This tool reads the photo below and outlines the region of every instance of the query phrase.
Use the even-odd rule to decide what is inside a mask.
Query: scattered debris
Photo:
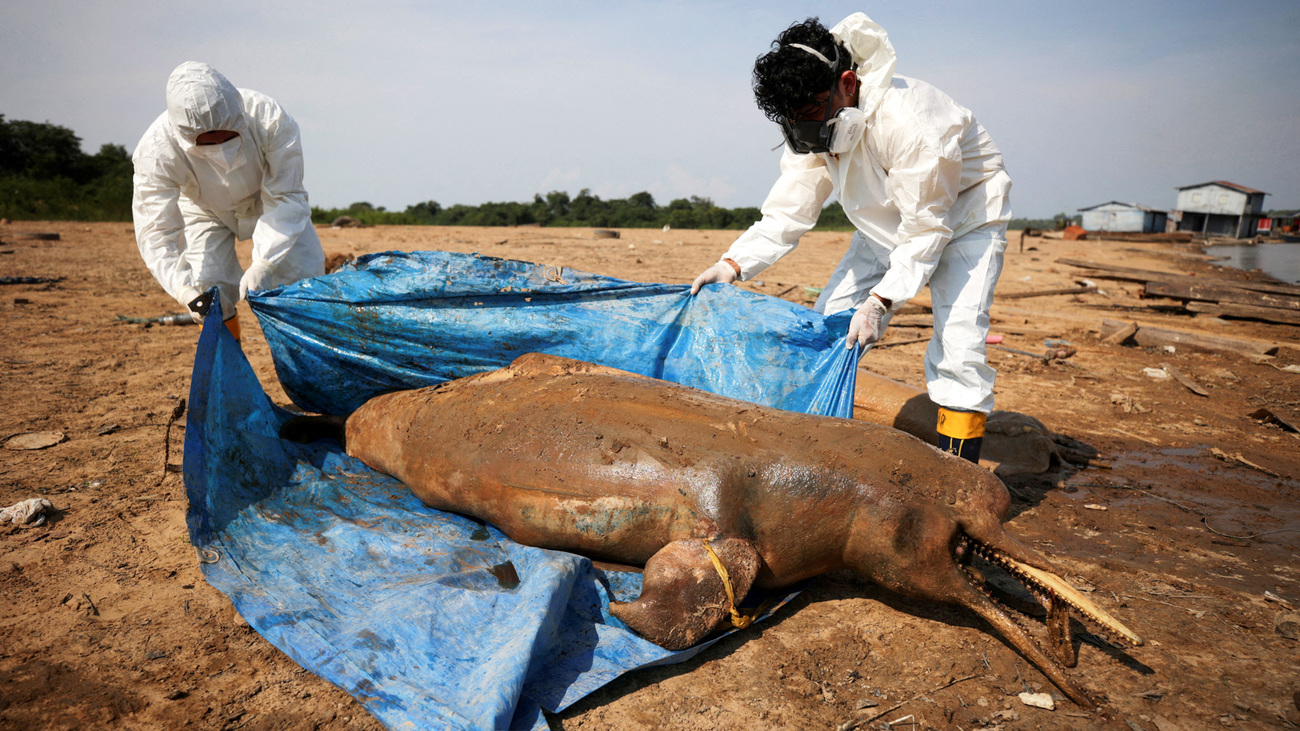
[[[1291,610],[1294,608],[1291,603],[1268,591],[1264,591],[1264,596],[1265,600],[1277,603],[1287,610]]]
[[[1149,410],[1133,400],[1130,396],[1120,393],[1113,393],[1110,397],[1112,404],[1120,406],[1124,413],[1147,413]]]
[[[1072,225],[1066,227],[1062,232],[1062,239],[1067,240],[1088,240],[1088,233],[1082,226]]]
[[[55,431],[41,431],[39,432],[30,432],[16,435],[6,441],[4,445],[6,449],[15,450],[33,450],[46,448],[64,442],[66,438],[63,432]]]
[[[1069,288],[1063,288],[1023,292],[999,293],[995,293],[995,299],[1019,299],[1043,296],[1062,295],[1073,295],[1098,292],[1095,283],[1081,286]]]
[[[1051,711],[1055,710],[1055,702],[1049,693],[1038,693],[1022,692],[1017,695],[1022,703],[1028,706],[1039,708]]]
[[[9,523],[21,526],[25,525],[40,526],[45,524],[47,520],[47,515],[56,512],[55,506],[46,498],[30,498],[0,510],[0,524]]]
[[[1278,616],[1275,621],[1275,632],[1285,638],[1295,640],[1300,639],[1300,613],[1290,612]]]
[[[1280,418],[1273,412],[1266,408],[1261,408],[1251,413],[1249,416],[1257,421],[1262,425],[1267,424],[1275,424],[1284,431],[1294,433],[1300,433],[1300,429],[1289,422]]]
[[[158,484],[165,478],[170,466],[170,432],[174,422],[184,415],[186,408],[186,399],[180,397],[177,402],[172,411],[166,426],[164,438],[164,450],[163,471],[162,475],[159,479]]]
[[[1217,447],[1210,447],[1210,454],[1219,459],[1226,462],[1235,462],[1262,472],[1273,477],[1280,477],[1280,475],[1252,462],[1239,453],[1230,455]]]
[[[173,326],[197,324],[192,313],[186,313],[184,314],[171,314],[162,316],[150,317],[131,317],[120,315],[116,315],[116,319],[121,322],[132,324],[139,324],[150,325],[155,324]]]
[[[1101,336],[1104,342],[1110,342],[1110,337],[1118,335],[1118,331],[1136,327],[1132,335],[1119,341],[1124,342],[1130,338],[1139,346],[1157,348],[1172,345],[1208,351],[1227,352],[1242,355],[1275,355],[1279,349],[1278,343],[1197,333],[1161,328],[1114,320],[1104,320],[1101,327]]]
[[[1103,334],[1102,342],[1106,344],[1117,345],[1122,344],[1134,335],[1138,331],[1138,326],[1136,322],[1123,324],[1108,335]]]
[[[25,284],[32,284],[55,283],[63,278],[40,277],[28,276],[4,276],[0,278],[0,285]]]
[[[1161,367],[1166,373],[1192,392],[1199,396],[1208,397],[1210,394],[1189,377],[1184,374],[1175,367],[1167,363],[1162,363]]]
[[[1048,362],[1055,360],[1064,360],[1069,358],[1076,354],[1076,349],[1070,347],[1050,348],[1044,353],[1038,353],[1012,348],[998,344],[988,344],[990,347],[1022,355],[1024,355]]]

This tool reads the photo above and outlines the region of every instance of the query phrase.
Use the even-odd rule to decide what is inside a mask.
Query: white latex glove
[[[196,287],[186,287],[182,289],[177,298],[178,301],[184,309],[191,317],[195,323],[202,323],[203,318],[198,312],[189,311],[188,304],[204,292]]]
[[[691,295],[697,294],[703,285],[710,283],[733,283],[737,275],[736,270],[727,262],[720,261],[708,268],[697,277],[692,284]]]
[[[855,342],[864,348],[878,341],[883,334],[885,328],[882,324],[882,319],[887,310],[884,304],[874,296],[870,296],[857,310],[851,319],[846,339],[846,348],[851,349]]]
[[[241,278],[239,287],[241,300],[246,300],[249,291],[258,291],[270,288],[274,266],[265,260],[255,260],[249,268],[244,273]]]

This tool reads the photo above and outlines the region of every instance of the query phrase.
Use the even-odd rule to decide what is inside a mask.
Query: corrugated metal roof
[[[1158,212],[1163,213],[1168,212],[1164,209],[1156,209],[1144,205],[1111,200],[1107,202],[1083,208],[1076,209],[1081,212],[1091,210],[1107,205],[1114,204],[1133,208],[1148,212]]]
[[[1259,194],[1270,195],[1262,190],[1254,189],[1227,181],[1210,181],[1203,183],[1177,187],[1176,189],[1181,191],[1186,189],[1202,187],[1212,185],[1217,185],[1230,188],[1249,194]]]

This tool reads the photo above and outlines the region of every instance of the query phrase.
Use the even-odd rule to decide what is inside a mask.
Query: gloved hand
[[[263,260],[254,260],[251,266],[242,275],[239,286],[241,300],[246,300],[249,291],[257,291],[269,288],[271,284],[274,267],[271,263]]]
[[[185,310],[186,313],[190,315],[194,322],[201,324],[204,318],[199,313],[191,311],[188,306],[190,302],[201,295],[203,291],[196,287],[184,287],[177,296],[177,300]]]
[[[697,277],[692,284],[691,294],[696,295],[704,284],[713,283],[733,283],[737,276],[736,269],[729,263],[725,261],[721,261],[708,268]]]
[[[883,334],[885,328],[881,321],[887,311],[886,306],[876,296],[869,296],[865,302],[859,307],[851,319],[846,339],[846,348],[851,349],[855,342],[864,348],[878,341]]]

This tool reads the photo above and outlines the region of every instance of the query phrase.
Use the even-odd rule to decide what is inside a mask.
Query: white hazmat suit
[[[863,136],[846,154],[796,154],[786,147],[780,163],[781,174],[762,206],[763,218],[737,239],[724,256],[739,265],[739,279],[749,280],[794,249],[802,236],[813,227],[832,192],[857,230],[814,308],[828,315],[861,306],[871,293],[892,303],[882,323],[929,283],[934,317],[934,334],[925,355],[925,373],[930,399],[950,409],[987,413],[993,409],[994,372],[984,358],[990,306],[1005,252],[1011,182],[1003,168],[1002,154],[972,113],[929,84],[893,73],[896,55],[883,29],[859,12],[830,30],[851,53],[860,83],[858,106],[867,118]]]
[[[220,286],[223,317],[234,317],[236,301],[250,291],[270,288],[325,273],[321,243],[311,223],[311,212],[303,182],[303,160],[297,123],[270,96],[236,87],[208,64],[188,62],[177,67],[169,77],[166,90],[167,110],[150,125],[134,152],[133,215],[137,243],[144,261],[163,288],[183,306],[214,284]],[[243,273],[236,257],[235,242],[252,238],[252,266]],[[196,145],[198,135],[223,129],[239,135],[219,145]]]

